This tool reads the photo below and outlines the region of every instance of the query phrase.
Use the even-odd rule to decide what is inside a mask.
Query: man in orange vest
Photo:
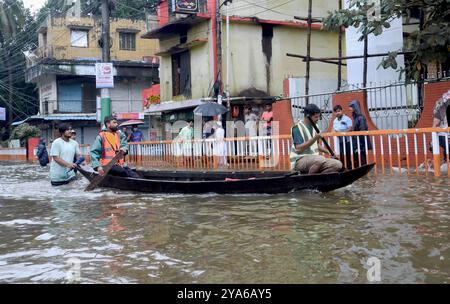
[[[96,138],[95,142],[91,146],[91,157],[92,167],[101,175],[105,174],[103,167],[107,165],[115,156],[120,150],[124,151],[126,156],[128,152],[128,145],[125,134],[118,129],[118,123],[116,118],[112,116],[109,116],[104,119],[105,126]],[[136,173],[126,166],[124,159],[120,159],[112,168],[109,172],[110,174],[123,177],[137,177]]]

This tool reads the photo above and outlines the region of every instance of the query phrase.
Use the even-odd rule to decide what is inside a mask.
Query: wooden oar
[[[336,157],[334,152],[331,148],[326,140],[322,137],[320,137],[323,142],[330,153],[333,157]],[[320,133],[320,131],[316,125],[313,121],[310,116],[307,116],[308,119],[313,127],[317,133]]]
[[[95,189],[103,180],[114,165],[117,161],[124,157],[124,151],[120,150],[116,155],[107,165],[103,167],[104,173],[103,177],[99,174],[95,177],[93,179],[90,184],[86,187],[84,191],[91,191]]]

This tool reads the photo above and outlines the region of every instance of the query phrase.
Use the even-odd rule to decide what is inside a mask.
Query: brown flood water
[[[367,283],[368,258],[375,257],[381,261],[381,283],[450,283],[450,191],[449,178],[381,176],[372,175],[350,186],[331,193],[302,192],[283,195],[183,195],[145,194],[98,189],[91,193],[82,192],[88,181],[81,179],[68,186],[55,188],[51,187],[47,178],[48,168],[20,163],[0,163],[0,282],[63,283],[71,282],[92,283]],[[74,281],[70,276],[74,264],[79,274]]]

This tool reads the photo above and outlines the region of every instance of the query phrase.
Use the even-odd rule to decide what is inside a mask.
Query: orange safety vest
[[[101,166],[105,166],[106,165],[116,156],[116,152],[119,151],[121,143],[119,132],[114,133],[106,131],[103,131],[98,134],[101,138],[102,142],[102,149],[100,161]],[[124,161],[125,160],[121,159],[115,164],[117,164],[123,167]]]

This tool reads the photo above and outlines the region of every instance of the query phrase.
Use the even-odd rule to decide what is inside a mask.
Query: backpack
[[[43,144],[41,147],[41,145],[38,147],[37,156],[39,160],[40,165],[44,167],[49,163],[49,159],[47,150],[45,146]]]

